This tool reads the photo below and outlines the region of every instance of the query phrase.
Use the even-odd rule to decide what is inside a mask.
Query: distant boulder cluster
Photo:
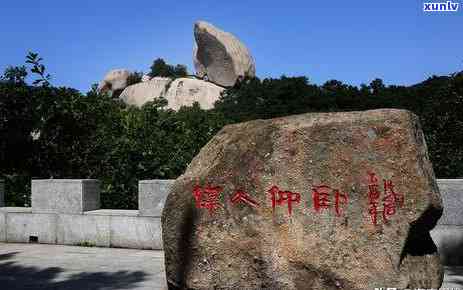
[[[196,73],[194,76],[177,78],[161,77],[152,77],[146,74],[142,76],[141,82],[130,85],[128,81],[131,73],[128,69],[116,69],[109,71],[99,84],[98,91],[112,94],[117,91],[123,91],[118,97],[128,104],[140,107],[144,104],[157,98],[164,97],[168,102],[167,108],[177,110],[182,106],[191,106],[194,102],[198,102],[202,109],[211,109],[225,88],[233,86],[239,78],[255,76],[255,63],[247,47],[230,33],[221,30],[209,23],[202,21],[197,21],[194,26],[195,43],[193,49],[193,61]]]

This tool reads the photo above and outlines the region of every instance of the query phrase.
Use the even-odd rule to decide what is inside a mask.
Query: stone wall
[[[3,203],[4,187],[3,181],[0,179],[0,242],[15,242],[26,243],[33,242],[55,244],[78,245],[92,245],[106,247],[117,247],[143,249],[162,249],[161,215],[163,206],[173,180],[145,180],[139,181],[139,210],[99,209],[99,180],[32,180],[32,208],[4,207]],[[437,179],[443,201],[444,207],[444,212],[436,227],[431,231],[431,235],[438,248],[443,265],[463,265],[463,179]]]
[[[437,246],[441,258],[441,262],[445,265],[463,265],[463,179],[437,179],[443,203],[444,210],[441,218],[438,222],[438,224],[431,232],[431,236]]]
[[[0,181],[0,207],[4,207],[4,182],[1,178]]]
[[[86,211],[95,210],[100,208],[100,181],[88,179],[86,180],[62,179],[50,179],[48,180],[33,180],[31,184],[31,193],[32,211],[35,213],[49,213],[80,214]]]
[[[139,182],[138,206],[140,215],[147,216],[157,217],[161,217],[164,204],[166,200],[167,194],[174,180],[143,180]],[[159,194],[161,193],[167,193],[165,194]]]
[[[32,196],[32,207],[28,208],[14,207],[0,207],[0,242],[14,242],[25,243],[34,242],[52,244],[79,245],[162,250],[161,222],[160,217],[165,198],[168,193],[169,187],[173,180],[144,180],[139,182],[139,210],[126,210],[100,209],[100,182],[96,180],[83,180],[52,179],[48,180],[32,180],[31,186]]]

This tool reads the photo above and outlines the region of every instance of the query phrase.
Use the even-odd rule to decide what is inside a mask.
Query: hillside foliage
[[[226,91],[213,110],[203,110],[196,104],[191,107],[183,107],[177,112],[166,108],[167,100],[161,99],[146,104],[141,108],[126,105],[119,100],[98,93],[95,85],[86,95],[72,88],[56,87],[50,84],[50,78],[36,53],[27,57],[31,75],[24,66],[7,68],[0,81],[0,175],[6,182],[6,199],[9,206],[30,205],[30,178],[96,178],[102,181],[102,208],[137,208],[137,181],[144,179],[168,179],[178,177],[201,148],[226,124],[262,118],[270,118],[302,113],[362,110],[381,108],[401,108],[411,110],[420,117],[436,176],[440,178],[454,178],[463,176],[463,89],[463,72],[447,76],[436,76],[412,86],[387,86],[379,79],[373,80],[369,85],[353,86],[334,80],[329,81],[322,85],[311,84],[306,77],[283,77],[276,79],[245,79]],[[32,84],[26,82],[27,77],[36,76]]]

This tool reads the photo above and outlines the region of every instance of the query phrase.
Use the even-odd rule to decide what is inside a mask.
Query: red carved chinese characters
[[[300,202],[300,194],[296,192],[284,191],[280,190],[277,186],[272,186],[272,187],[268,192],[271,196],[272,205],[272,209],[275,210],[275,206],[277,205],[281,205],[287,202],[288,206],[288,212],[290,216],[292,212],[292,204],[293,202],[298,203]],[[278,200],[277,198],[278,195]]]
[[[373,225],[377,225],[377,213],[382,212],[382,217],[384,222],[389,222],[389,216],[395,215],[397,206],[402,207],[404,203],[404,196],[400,193],[394,191],[394,185],[391,180],[383,180],[384,188],[384,197],[382,201],[383,203],[383,210],[378,212],[378,206],[380,198],[380,194],[378,182],[378,179],[374,173],[368,173],[369,181],[368,186],[369,190],[368,194],[369,202],[369,213],[371,217]]]
[[[241,201],[248,204],[253,207],[258,207],[259,204],[255,201],[245,192],[241,190],[237,190],[231,198],[231,202],[234,204],[235,204]]]
[[[378,204],[378,200],[380,196],[380,193],[378,189],[378,179],[375,174],[376,173],[368,173],[369,177],[369,181],[368,186],[369,190],[368,194],[369,204],[369,213],[371,217],[373,225],[377,225],[377,217],[378,209],[377,211]]]
[[[327,209],[331,206],[329,199],[330,192],[334,191],[335,203],[335,211],[337,216],[341,216],[341,204],[348,204],[348,197],[347,193],[342,193],[337,189],[332,189],[331,187],[321,184],[323,185],[315,186],[312,189],[312,195],[313,205],[316,212],[319,213],[321,209]]]
[[[223,190],[221,187],[217,186],[216,187],[208,186],[203,189],[200,185],[196,185],[193,190],[193,196],[195,200],[196,206],[198,208],[205,208],[209,211],[210,215],[214,211],[219,207],[221,206],[218,202],[219,195],[222,190]],[[203,200],[203,195],[205,195],[205,197]]]
[[[383,180],[384,192],[382,197],[380,189],[379,179],[374,172],[368,172],[368,214],[370,215],[372,223],[376,226],[378,223],[378,215],[382,216],[383,222],[387,223],[392,215],[397,214],[397,209],[403,207],[404,201],[404,195],[396,190],[392,180]],[[348,205],[349,199],[348,194],[324,184],[312,187],[312,197],[314,209],[317,213],[334,206],[335,213],[338,217],[342,215],[344,206]],[[193,189],[193,195],[197,208],[204,208],[208,210],[211,215],[218,207],[223,207],[219,202],[219,196],[223,189],[222,187],[209,185],[204,188],[196,184]],[[273,211],[277,205],[287,205],[289,215],[291,215],[295,203],[299,204],[301,199],[301,194],[297,192],[285,191],[276,186],[272,186],[267,192],[270,194],[272,207]],[[256,208],[260,206],[248,193],[240,189],[234,192],[230,197],[231,204],[234,205],[240,203]]]
[[[348,197],[347,193],[340,193],[340,191],[339,190],[335,190],[335,208],[336,214],[337,216],[341,216],[341,213],[340,204],[347,204],[348,202]]]
[[[404,198],[402,194],[394,191],[394,186],[391,180],[384,180],[384,194],[385,196],[383,200],[383,218],[386,223],[388,220],[388,216],[395,214],[397,202],[400,207],[402,207],[404,202]]]
[[[330,204],[329,203],[329,193],[331,189],[329,186],[323,185],[319,185],[321,186],[314,186],[312,189],[312,194],[313,204],[314,208],[317,213],[320,212],[320,209],[324,209],[329,208]]]

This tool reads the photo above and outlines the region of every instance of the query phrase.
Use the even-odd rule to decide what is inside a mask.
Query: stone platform
[[[108,289],[115,290],[129,289],[138,290],[166,290],[164,263],[164,256],[163,251],[155,251],[90,247],[82,247],[55,245],[29,244],[0,243],[0,289],[17,290],[33,289],[40,290],[73,290],[77,289],[98,290],[104,290]],[[463,266],[445,266],[444,282],[440,289],[463,289]]]
[[[120,290],[124,289],[143,290],[166,290],[163,251],[105,248],[34,244],[0,243],[0,289],[11,290],[23,290],[27,289],[42,290],[74,290],[78,289],[93,290]]]

